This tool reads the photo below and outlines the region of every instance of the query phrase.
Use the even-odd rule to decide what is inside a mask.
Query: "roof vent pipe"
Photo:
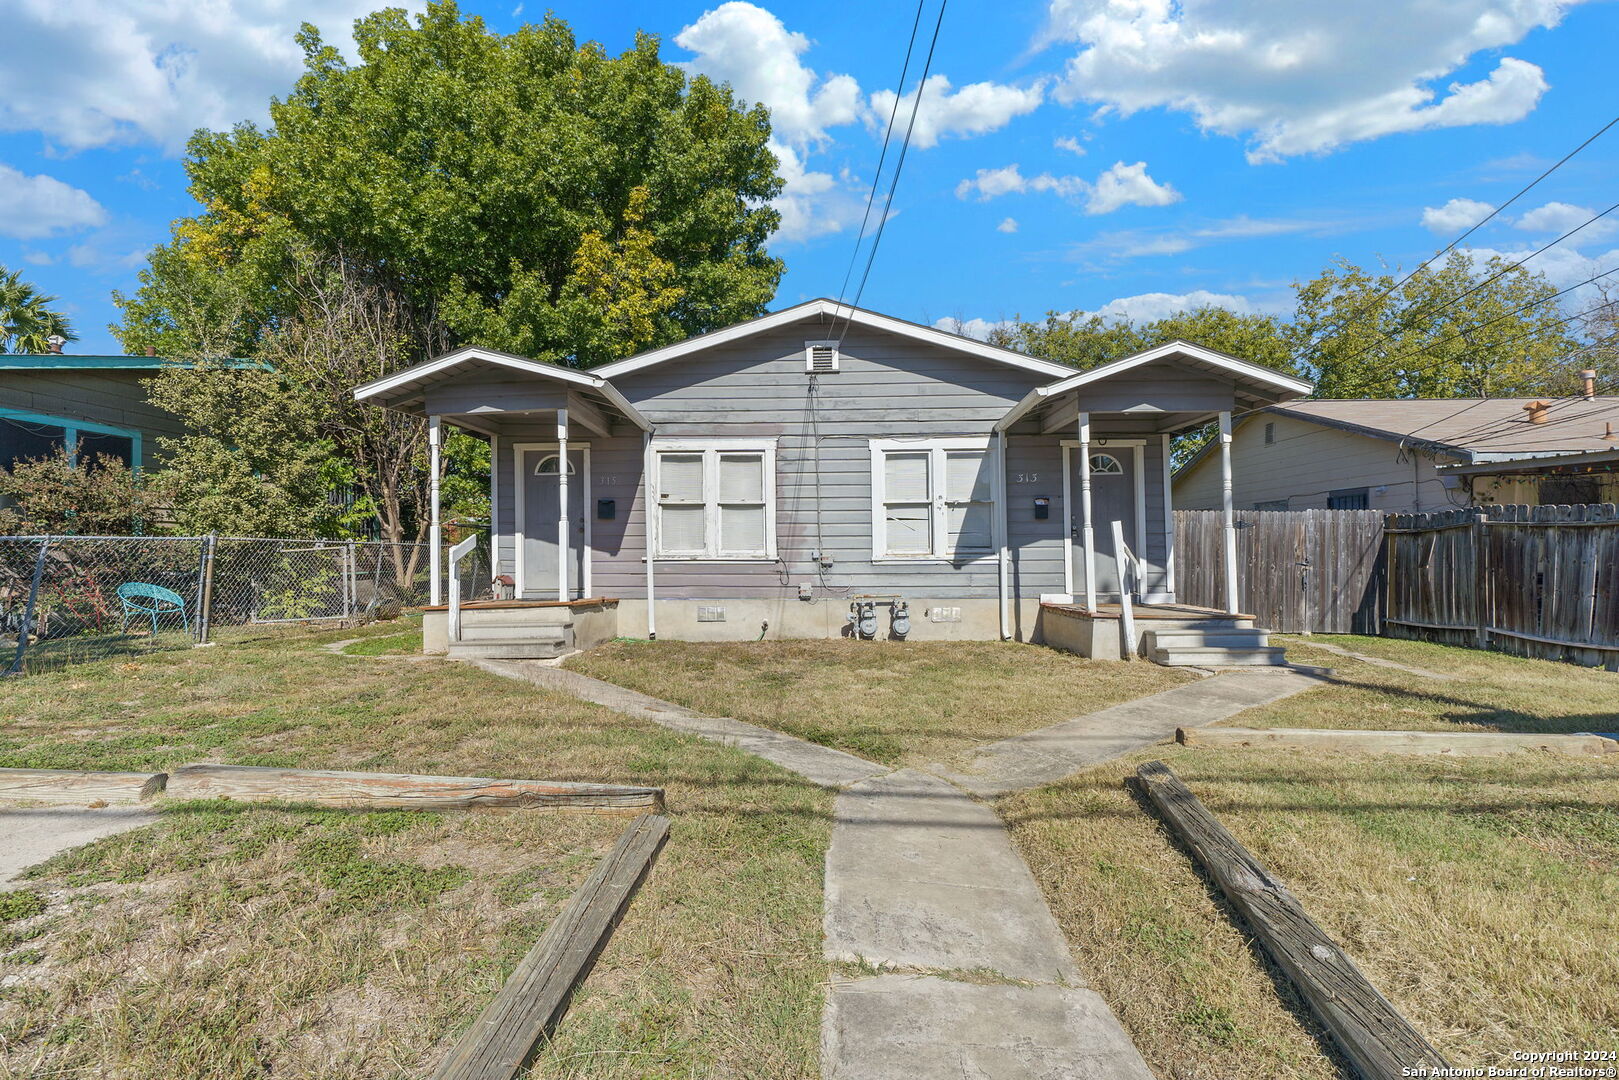
[[[1583,384],[1583,395],[1585,400],[1593,400],[1596,394],[1595,387],[1595,381],[1597,373],[1594,369],[1581,370],[1580,374]]]
[[[1538,399],[1522,406],[1528,415],[1528,421],[1533,424],[1542,424],[1547,423],[1549,402]]]

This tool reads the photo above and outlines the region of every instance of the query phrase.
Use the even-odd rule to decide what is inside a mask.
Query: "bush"
[[[166,493],[151,479],[131,469],[119,458],[98,454],[74,462],[62,448],[48,457],[18,461],[8,470],[0,467],[0,495],[13,503],[0,508],[0,534],[15,535],[61,534],[98,535],[133,535],[150,528],[161,515]]]

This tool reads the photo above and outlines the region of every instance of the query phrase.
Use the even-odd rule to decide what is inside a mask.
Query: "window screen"
[[[995,540],[994,457],[987,448],[921,444],[877,451],[873,466],[880,470],[880,505],[873,507],[879,518],[873,548],[875,556],[947,558],[992,550]]]
[[[1329,494],[1328,503],[1328,509],[1356,510],[1369,508],[1369,493],[1367,488],[1337,490]]]
[[[773,554],[773,453],[764,449],[691,449],[659,452],[658,461],[659,554],[674,557],[768,557]]]

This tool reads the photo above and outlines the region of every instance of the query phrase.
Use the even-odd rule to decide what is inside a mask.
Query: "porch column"
[[[440,416],[433,415],[428,417],[430,526],[429,531],[430,561],[430,603],[437,606],[443,602],[443,551],[440,506],[441,458],[440,454],[442,433]]]
[[[657,536],[656,495],[654,477],[655,454],[652,448],[652,433],[643,431],[643,463],[642,486],[644,523],[643,527],[645,554],[646,596],[647,611],[646,616],[648,640],[656,640],[655,595],[655,554],[657,550]]]
[[[1219,430],[1222,494],[1225,577],[1225,597],[1227,614],[1239,613],[1236,531],[1234,508],[1231,452],[1232,444],[1232,419],[1230,410],[1219,413]]]
[[[569,586],[570,535],[568,477],[568,422],[566,409],[557,409],[558,482],[559,502],[558,533],[558,600],[565,602],[570,599]]]
[[[1095,612],[1096,607],[1094,536],[1092,518],[1090,451],[1090,413],[1081,411],[1078,415],[1078,429],[1081,507],[1081,539],[1085,573],[1085,609]]]
[[[1172,494],[1172,436],[1166,433],[1161,436],[1164,512],[1165,554],[1165,589],[1170,601],[1174,602],[1176,590],[1175,549],[1175,524]]]

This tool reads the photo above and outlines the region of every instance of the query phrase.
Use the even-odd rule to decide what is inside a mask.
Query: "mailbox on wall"
[[[616,518],[616,500],[611,498],[596,499],[596,519],[601,520],[612,520]]]
[[[1033,504],[1034,508],[1034,516],[1035,520],[1045,520],[1049,519],[1050,513],[1050,497],[1036,497]]]

